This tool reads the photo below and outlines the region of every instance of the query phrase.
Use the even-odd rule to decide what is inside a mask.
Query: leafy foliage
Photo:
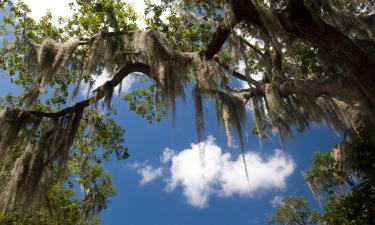
[[[309,209],[307,201],[300,197],[294,196],[288,196],[283,198],[280,204],[275,208],[276,210],[275,214],[269,219],[269,224],[286,225],[315,225],[319,224],[320,219],[320,215],[317,211]]]
[[[139,30],[136,23],[138,18],[131,5],[119,0],[77,0],[69,4],[73,13],[72,18],[58,18],[58,24],[53,23],[53,15],[49,12],[39,20],[29,18],[30,10],[22,1],[0,1],[0,7],[5,13],[0,22],[0,29],[2,36],[0,67],[13,83],[25,90],[20,96],[7,95],[1,99],[1,126],[6,132],[0,135],[0,149],[5,155],[1,160],[0,178],[7,190],[1,199],[5,202],[34,198],[34,192],[43,200],[29,206],[39,212],[41,220],[28,215],[29,223],[62,223],[63,218],[71,218],[64,223],[97,222],[98,213],[107,207],[108,199],[115,194],[110,176],[102,167],[103,162],[115,157],[121,160],[130,156],[124,144],[124,132],[110,116],[117,112],[111,109],[111,99],[116,85],[132,72],[141,72],[156,82],[149,87],[142,87],[124,96],[129,109],[149,121],[159,121],[166,117],[168,108],[175,112],[176,98],[184,98],[187,84],[192,84],[196,110],[197,133],[200,138],[204,135],[203,102],[209,99],[215,99],[218,122],[225,128],[229,145],[234,130],[242,147],[246,123],[246,104],[253,104],[255,132],[261,139],[277,133],[283,143],[286,137],[292,136],[294,126],[301,133],[313,123],[327,124],[335,130],[349,134],[338,147],[343,156],[338,158],[336,152],[315,154],[312,168],[306,172],[306,178],[314,192],[332,192],[346,183],[353,185],[352,178],[357,175],[363,183],[374,177],[373,150],[375,144],[374,131],[375,86],[373,80],[375,39],[373,1],[315,0],[273,1],[163,0],[158,6],[146,0],[146,30]],[[297,223],[288,219],[295,215],[305,224],[317,222],[318,216],[307,208],[307,204],[302,198],[285,198],[275,222]],[[348,201],[362,198],[361,191],[354,190],[346,196],[336,196],[329,205],[346,205]],[[69,108],[70,99],[75,98],[83,82],[88,89],[87,99]],[[5,221],[15,217],[15,222],[30,212],[16,209],[1,214]],[[92,91],[98,75],[108,72],[113,79]],[[102,98],[107,105],[108,113],[101,112],[95,107],[88,109],[89,105],[96,105]],[[30,181],[33,185],[31,192],[11,191],[24,186]],[[232,85],[235,78],[249,85],[240,90]],[[57,215],[57,221],[50,221],[47,215]],[[161,16],[166,12],[170,12],[166,19]],[[76,192],[78,185],[82,192]]]
[[[124,96],[125,101],[127,101],[128,105],[128,109],[135,112],[142,117],[147,121],[151,123],[155,121],[159,122],[167,116],[167,110],[165,106],[156,95],[156,89],[154,85],[147,88],[142,87]]]
[[[375,193],[375,184],[374,180],[369,180],[353,188],[351,192],[346,194],[340,195],[330,195],[326,204],[324,208],[325,212],[322,218],[322,221],[329,225],[340,225],[338,224],[347,225],[362,225],[373,224],[375,221],[375,211],[374,207]]]

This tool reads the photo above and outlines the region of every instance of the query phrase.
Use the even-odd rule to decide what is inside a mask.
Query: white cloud
[[[283,196],[280,196],[278,195],[274,197],[270,202],[274,208],[275,207],[276,207],[280,205],[281,203],[282,205]]]
[[[175,157],[176,152],[175,154],[175,151],[168,148],[166,148],[163,153],[163,154],[160,159],[160,161],[164,164],[168,162],[174,155]]]
[[[206,141],[196,144],[192,144],[190,148],[177,153],[167,148],[163,154],[169,157],[161,157],[161,161],[164,165],[165,171],[168,171],[162,176],[166,178],[166,190],[171,192],[181,187],[184,195],[188,203],[195,207],[202,208],[207,207],[211,196],[227,197],[234,196],[249,197],[253,197],[259,192],[272,189],[281,189],[286,187],[286,179],[294,172],[295,164],[292,159],[280,150],[275,150],[273,154],[266,158],[262,158],[259,154],[252,152],[245,153],[245,158],[247,165],[249,176],[249,180],[247,180],[242,159],[240,156],[234,158],[229,152],[223,152],[221,148],[216,144],[214,139],[211,135]],[[204,158],[200,157],[202,149],[204,150]]]
[[[137,169],[137,173],[141,176],[140,185],[144,185],[147,184],[160,177],[163,175],[163,168],[159,167],[160,168],[154,168],[153,166],[149,165],[145,165],[144,167],[140,167]]]

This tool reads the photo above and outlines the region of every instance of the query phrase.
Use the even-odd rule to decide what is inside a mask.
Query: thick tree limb
[[[291,0],[293,4],[288,14],[279,15],[279,19],[285,30],[290,33],[311,43],[330,56],[344,68],[349,71],[348,75],[361,89],[364,95],[371,101],[373,106],[375,106],[375,79],[374,75],[375,67],[375,62],[365,53],[348,37],[332,26],[324,22],[320,17],[311,15],[311,13],[306,9],[301,0]]]
[[[120,31],[116,31],[112,32],[104,32],[100,34],[104,37],[110,37],[124,35],[128,35],[132,33],[132,31],[126,31],[118,32]],[[96,34],[95,34],[92,36],[87,38],[83,37],[80,38],[80,45],[92,44],[95,40],[97,36],[98,36],[100,32]]]
[[[201,51],[200,54],[205,57],[205,59],[209,60],[210,59],[220,51],[224,43],[227,39],[233,28],[237,25],[239,21],[235,18],[233,14],[233,10],[231,9],[231,5],[224,3],[223,6],[224,15],[224,19],[222,23],[220,23],[207,46],[206,46],[205,50]]]
[[[319,97],[324,95],[332,97],[341,98],[343,97],[345,92],[347,92],[347,86],[334,81],[328,80],[324,81],[320,80],[294,80],[290,79],[281,83],[279,87],[279,92],[282,97],[286,97],[289,95],[295,94],[308,96],[315,97]]]
[[[340,32],[339,30],[323,21],[319,15],[312,15],[310,11],[305,7],[303,0],[290,0],[286,11],[275,15],[282,27],[287,33],[289,37],[300,38],[310,43],[329,56],[341,66],[348,71],[348,78],[356,83],[373,107],[375,107],[375,79],[374,75],[375,67],[375,61],[365,53],[346,35]],[[238,22],[244,21],[265,29],[265,27],[257,10],[257,6],[252,1],[242,0],[227,0]]]
[[[287,97],[290,95],[301,95],[313,97],[327,96],[339,99],[345,102],[349,102],[352,100],[347,95],[349,84],[341,83],[331,80],[327,80],[323,81],[319,80],[314,81],[312,80],[291,80],[291,79],[281,83],[281,84],[276,86],[281,97]],[[236,92],[241,94],[244,98],[249,99],[255,96],[265,96],[265,85],[261,85],[254,88],[243,89]]]
[[[375,79],[373,79],[373,74],[375,70],[375,64],[360,48],[356,46],[354,42],[331,26],[320,19],[313,18],[311,14],[304,6],[303,0],[289,0],[289,12],[278,15],[278,19],[285,30],[294,37],[298,37],[308,41],[320,49],[325,51],[334,59],[350,71],[349,76],[353,78],[358,84],[367,97],[371,98],[375,92]],[[227,0],[224,8],[225,16],[224,21],[219,25],[206,48],[202,51],[198,53],[208,60],[213,58],[220,50],[235,25],[243,21],[257,25],[264,28],[262,20],[256,7],[252,1],[238,0]],[[327,94],[336,96],[340,95],[336,84],[328,84],[316,81],[303,81],[289,80],[284,82],[279,86],[280,92],[283,96],[294,94],[298,94],[318,96]],[[83,108],[96,101],[104,97],[106,88],[112,88],[121,82],[121,80],[131,72],[149,72],[149,66],[145,64],[139,63],[130,65],[125,67],[116,75],[112,81],[108,82],[100,88],[95,96],[59,112],[53,113],[34,112],[32,113],[52,117],[60,116],[75,110],[74,108]],[[233,75],[239,79],[247,81],[259,87],[258,83],[233,70]],[[224,63],[219,61],[220,65],[230,71],[230,67]],[[94,36],[86,40],[81,40],[88,43],[94,39]],[[108,33],[108,35],[120,35],[122,34]],[[365,90],[364,86],[369,86],[369,90]],[[257,92],[257,94],[262,93],[261,88]],[[189,53],[180,53],[185,54],[189,55]]]
[[[51,112],[29,111],[25,112],[28,113],[39,116],[48,117],[52,118],[53,117],[61,117],[70,113],[78,111],[83,109],[92,104],[97,102],[106,96],[107,92],[113,90],[113,88],[120,84],[122,80],[130,74],[136,72],[140,72],[146,74],[150,74],[150,68],[147,64],[139,63],[132,63],[134,64],[129,64],[124,67],[118,72],[115,75],[112,80],[108,81],[98,88],[95,95],[87,99],[77,103],[73,106],[69,107],[57,112]]]

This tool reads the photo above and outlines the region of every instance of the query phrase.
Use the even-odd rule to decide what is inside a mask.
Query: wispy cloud
[[[144,161],[146,162],[140,163],[137,162],[130,164],[130,168],[136,171],[136,173],[141,177],[141,181],[140,179],[139,183],[142,186],[146,184],[150,183],[155,180],[163,176],[164,170],[164,168],[162,167],[156,167],[152,165],[151,165],[149,161]]]
[[[144,185],[149,183],[158,178],[162,176],[163,172],[163,169],[161,168],[154,168],[154,167],[150,165],[146,165],[145,167],[142,167],[137,170],[137,173],[141,176],[140,185]]]
[[[177,154],[176,153],[174,150],[167,148],[163,151],[163,155],[160,157],[160,161],[164,164],[168,163],[171,159],[173,157]]]
[[[284,196],[280,196],[278,195],[274,197],[270,202],[273,207],[277,207],[278,206],[282,203],[283,197]]]
[[[191,148],[176,152],[167,148],[161,158],[161,166],[162,174],[158,174],[158,177],[162,177],[166,183],[165,191],[175,191],[178,187],[182,188],[183,194],[190,205],[199,208],[203,208],[208,206],[210,197],[214,196],[225,197],[235,196],[246,197],[254,197],[258,192],[274,189],[281,189],[286,187],[286,180],[293,172],[295,168],[295,163],[290,157],[280,150],[275,150],[273,154],[265,158],[254,152],[249,152],[245,154],[245,159],[247,164],[249,176],[249,180],[247,180],[242,160],[240,156],[234,157],[229,152],[225,152],[214,142],[216,141],[211,135],[207,140],[196,144],[192,144]],[[201,157],[203,151],[205,156]]]

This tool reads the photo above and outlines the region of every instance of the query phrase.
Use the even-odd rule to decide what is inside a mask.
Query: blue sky
[[[197,143],[196,138],[194,119],[194,108],[191,98],[188,98],[185,104],[179,103],[177,109],[177,116],[174,126],[171,118],[156,124],[149,124],[132,112],[126,111],[126,106],[117,99],[113,102],[119,110],[117,121],[125,127],[126,131],[125,137],[127,146],[129,146],[131,158],[124,162],[110,162],[106,166],[112,173],[114,182],[118,190],[118,195],[111,200],[110,207],[102,213],[102,224],[132,224],[136,225],[147,224],[218,224],[265,224],[266,217],[273,212],[272,201],[276,198],[287,195],[301,195],[307,198],[314,207],[318,207],[301,175],[301,171],[310,167],[312,153],[317,150],[327,150],[333,144],[338,142],[340,138],[326,127],[315,127],[301,135],[296,132],[294,139],[287,140],[286,149],[279,151],[280,157],[275,157],[275,149],[281,149],[277,137],[267,141],[262,141],[261,148],[258,138],[254,136],[248,136],[246,144],[247,154],[257,155],[261,160],[247,159],[250,180],[249,187],[256,191],[241,191],[241,186],[227,179],[209,178],[214,184],[207,184],[204,179],[199,179],[203,171],[196,172],[197,182],[188,174],[171,170],[171,162],[163,164],[160,159],[167,148],[175,151],[174,160],[183,159],[185,154],[196,154],[195,161],[187,161],[185,166],[194,170],[200,166],[199,148],[195,147],[192,151],[191,143]],[[226,161],[233,164],[240,153],[239,149],[228,148],[223,130],[217,126],[212,104],[205,107],[206,119],[206,137],[210,136],[215,139],[214,144],[206,142],[205,160],[217,160],[217,158],[208,156],[212,148],[221,149],[222,154],[231,154],[232,158]],[[209,200],[203,206],[198,202],[189,200],[190,195],[185,193],[187,188],[193,188],[200,182],[214,189],[208,196]],[[141,184],[142,176],[139,171],[148,166],[152,167],[152,171],[160,176],[145,184]],[[176,188],[172,190],[167,190],[172,174],[176,177],[177,183]],[[258,171],[273,166],[269,159],[273,157],[274,162],[280,167],[275,170],[269,169],[265,174]],[[225,189],[233,194],[223,195],[223,187],[219,184],[224,182],[231,183],[232,187]],[[246,176],[243,175],[239,183],[247,184]],[[285,186],[278,183],[275,179],[285,180]],[[233,169],[229,171],[243,173],[242,166],[240,170]],[[290,161],[293,161],[293,168],[290,173]],[[158,171],[161,167],[163,171],[162,176]],[[262,177],[255,180],[252,175]],[[228,170],[231,166],[219,168]],[[181,179],[185,179],[185,184],[181,184]],[[219,172],[219,176],[224,176]],[[252,183],[254,179],[256,184]]]
[[[104,165],[111,172],[118,194],[110,200],[109,208],[101,214],[102,225],[119,225],[123,224],[132,225],[189,225],[210,224],[221,225],[234,224],[238,225],[253,224],[265,224],[266,216],[273,213],[272,202],[286,195],[300,195],[309,200],[313,207],[319,208],[314,200],[300,172],[310,167],[312,154],[316,150],[324,151],[340,141],[340,137],[326,127],[314,126],[303,134],[295,132],[293,139],[289,138],[282,150],[277,137],[261,141],[254,135],[247,135],[245,144],[246,158],[249,175],[249,182],[246,178],[239,148],[228,148],[224,131],[217,124],[213,104],[208,102],[205,106],[206,129],[204,142],[198,143],[196,136],[194,117],[194,105],[187,89],[187,99],[185,103],[178,100],[175,123],[170,116],[161,122],[150,124],[134,113],[126,110],[126,104],[117,97],[113,101],[113,105],[118,111],[115,119],[125,130],[125,143],[129,148],[131,156],[127,161],[120,161],[112,160]],[[20,91],[10,84],[9,78],[0,74],[0,97],[10,92],[16,93]],[[253,121],[249,111],[248,122],[250,130]],[[128,91],[133,83],[128,80]],[[43,1],[28,1],[33,3]],[[204,157],[200,156],[204,151]]]
[[[204,145],[198,146],[195,129],[194,116],[194,105],[191,98],[189,94],[185,103],[178,101],[175,123],[170,116],[161,122],[150,124],[134,113],[126,110],[126,103],[116,96],[113,103],[118,112],[115,117],[116,121],[126,129],[125,136],[126,144],[129,148],[131,156],[128,160],[120,161],[112,160],[104,165],[110,171],[118,194],[110,200],[109,208],[103,211],[101,215],[102,223],[106,225],[117,225],[121,224],[138,225],[158,224],[163,225],[214,224],[218,225],[235,224],[265,224],[266,217],[273,213],[272,202],[286,195],[301,195],[308,199],[313,206],[319,209],[301,175],[301,171],[310,167],[312,153],[317,150],[325,151],[333,144],[339,142],[340,138],[328,128],[315,126],[303,134],[295,132],[293,139],[288,139],[284,150],[275,150],[281,148],[277,137],[261,141],[254,135],[247,136],[245,145],[249,175],[249,183],[245,177],[242,161],[238,159],[241,149],[227,147],[224,131],[217,124],[213,105],[209,103],[205,106],[206,122],[206,128]],[[0,95],[4,96],[8,92],[19,93],[15,86],[11,85],[8,77],[2,74],[0,80]],[[200,158],[200,149],[205,149],[205,156]],[[173,168],[182,165],[183,171]],[[247,121],[251,125],[251,112]],[[202,191],[202,186],[208,190]],[[185,173],[190,169],[194,171]],[[186,193],[190,190],[193,194]]]

